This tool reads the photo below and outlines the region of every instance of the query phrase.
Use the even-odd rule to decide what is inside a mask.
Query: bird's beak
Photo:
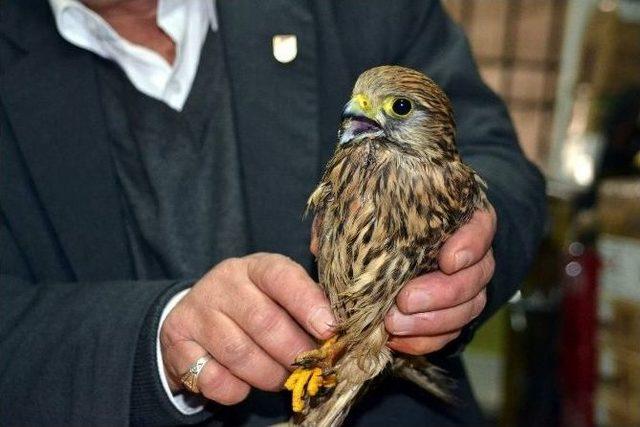
[[[351,99],[346,105],[343,111],[343,119],[350,117],[365,117],[371,120],[374,120],[374,114],[372,104],[366,95],[362,94],[355,94]]]
[[[340,130],[339,141],[341,145],[354,139],[355,137],[364,135],[373,137],[374,136],[382,135],[382,128],[379,122],[375,120],[375,112],[371,102],[364,94],[355,94],[352,98],[346,105],[342,114],[342,125]]]

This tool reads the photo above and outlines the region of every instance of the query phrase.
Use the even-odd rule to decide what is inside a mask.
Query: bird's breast
[[[468,219],[477,206],[482,191],[472,170],[460,162],[433,162],[414,153],[409,153],[383,140],[372,139],[339,151],[329,165],[321,185],[328,189],[322,208],[325,226],[322,231],[326,234],[322,241],[350,252],[356,252],[362,247],[390,250],[411,247],[438,248],[447,236]]]

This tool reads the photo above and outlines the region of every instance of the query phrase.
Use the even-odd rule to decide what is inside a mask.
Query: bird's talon
[[[324,395],[327,390],[335,386],[335,374],[330,374],[333,379],[327,382],[328,378],[324,377],[322,369],[316,367],[311,369],[303,368],[297,368],[289,377],[285,383],[284,387],[288,390],[292,392],[292,410],[297,413],[303,412],[310,398],[319,395]],[[327,384],[334,384],[329,386]]]
[[[305,386],[308,382],[313,372],[309,370],[301,368],[298,368],[291,374],[285,383],[284,387],[288,390],[292,392],[292,408],[294,412],[302,412],[305,407]]]
[[[335,339],[330,339],[322,345],[319,349],[306,352],[299,355],[293,365],[297,367],[289,377],[285,383],[284,387],[288,390],[292,392],[292,408],[294,412],[299,413],[303,412],[308,405],[310,398],[317,396],[324,396],[337,385],[337,378],[332,367],[336,353],[333,347],[335,343]]]
[[[306,390],[311,397],[315,396],[318,392],[321,386],[323,386],[324,382],[322,371],[319,367],[312,370],[312,374],[307,384]]]

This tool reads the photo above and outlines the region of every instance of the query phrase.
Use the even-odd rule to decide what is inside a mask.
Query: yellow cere
[[[368,116],[370,116],[372,112],[372,104],[368,97],[363,94],[359,93],[355,95],[354,95],[352,99],[356,102],[361,110]]]

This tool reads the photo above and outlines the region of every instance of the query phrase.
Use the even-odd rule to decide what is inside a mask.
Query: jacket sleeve
[[[85,282],[76,280],[55,242],[55,232],[46,221],[28,171],[4,112],[0,111],[0,294],[0,417],[3,425],[126,425],[130,424],[169,425],[197,423],[210,414],[206,411],[187,417],[178,412],[166,396],[159,379],[155,348],[158,321],[163,308],[170,297],[190,284],[176,281],[130,281],[126,280]],[[17,215],[28,220],[17,221]]]
[[[207,410],[192,416],[184,416],[176,410],[168,399],[160,383],[155,354],[157,325],[162,308],[171,296],[189,284],[166,281],[124,281],[83,283],[77,282],[35,282],[23,256],[4,221],[0,215],[0,388],[0,417],[5,425],[39,425],[44,422],[54,425],[175,425],[201,422],[211,414]]]
[[[407,0],[398,2],[368,1],[357,7],[347,7],[340,3],[343,10],[337,16],[345,35],[346,53],[356,75],[367,68],[385,63],[402,65],[421,70],[441,85],[452,101],[457,125],[457,144],[462,156],[488,183],[488,197],[498,213],[498,227],[493,246],[496,263],[495,275],[488,287],[488,303],[478,322],[468,328],[461,342],[469,340],[475,327],[494,313],[517,291],[534,257],[543,232],[546,216],[544,179],[537,169],[523,154],[505,105],[481,80],[464,33],[444,11],[439,1],[421,1]],[[361,40],[368,40],[363,46]]]

